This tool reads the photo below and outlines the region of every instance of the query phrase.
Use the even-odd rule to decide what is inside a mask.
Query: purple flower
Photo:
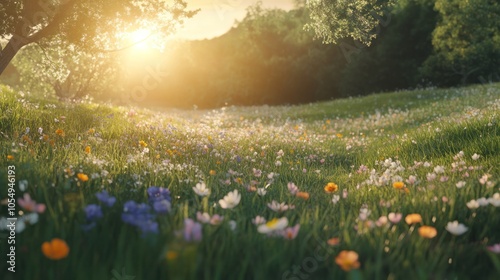
[[[136,225],[141,231],[144,237],[147,233],[157,233],[159,232],[159,228],[158,223],[152,220],[139,220]]]
[[[100,201],[108,207],[112,207],[116,201],[116,197],[110,196],[106,190],[101,191],[103,192],[96,193],[96,196],[98,199]]]
[[[103,214],[100,206],[95,204],[90,204],[85,207],[85,209],[86,219],[89,221],[94,222],[99,219],[103,217]]]
[[[171,204],[169,201],[165,200],[160,200],[162,201],[155,201],[153,204],[153,208],[155,212],[159,214],[163,214],[167,213],[171,211]]]
[[[149,213],[150,209],[148,205],[144,203],[138,204],[134,201],[127,201],[124,205],[123,213],[122,214],[122,218],[123,222],[136,226],[140,226],[138,225],[143,221],[151,220],[155,217],[153,215]]]
[[[188,242],[195,241],[201,241],[202,237],[202,226],[199,222],[195,222],[191,219],[185,219],[184,222],[184,228],[183,232],[184,240]]]
[[[153,187],[148,188],[147,192],[148,192],[150,202],[153,203],[157,201],[166,200],[171,203],[171,199],[170,192],[168,189],[161,187],[151,186]]]

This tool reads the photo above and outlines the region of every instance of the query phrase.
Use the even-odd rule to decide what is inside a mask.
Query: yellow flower
[[[342,138],[344,136],[340,133],[338,133],[335,135],[339,138]]]
[[[78,173],[77,176],[80,181],[85,182],[89,180],[89,179],[88,175],[87,175],[83,173]]]
[[[86,146],[85,149],[85,153],[90,154],[91,152],[91,147],[90,146]]]
[[[296,197],[303,198],[301,199],[308,200],[310,196],[309,193],[305,192],[297,192],[296,195]]]
[[[211,170],[210,169],[209,174],[212,176],[216,175],[216,171],[215,170]]]
[[[140,140],[139,143],[139,145],[143,147],[147,147],[148,146],[146,142],[142,140]]]
[[[95,133],[95,129],[91,128],[86,132],[89,134],[94,134]]]
[[[65,134],[63,130],[62,129],[58,129],[54,132],[58,135],[61,136],[65,136]]]
[[[426,238],[430,238],[428,239],[434,238],[437,234],[437,229],[431,226],[421,226],[418,230],[420,236]]]
[[[339,253],[339,255],[335,258],[335,262],[340,266],[342,270],[346,271],[350,271],[350,270],[359,268],[360,264],[358,260],[358,254],[354,251],[350,251],[344,250]]]
[[[338,185],[332,182],[329,182],[324,188],[325,192],[330,193],[332,193],[338,191],[339,188]]]
[[[402,189],[405,185],[403,182],[399,181],[398,182],[394,182],[393,185],[394,188],[397,189]]]
[[[410,225],[413,224],[420,223],[422,222],[422,218],[420,214],[410,214],[405,217],[405,222]]]
[[[64,240],[58,238],[54,238],[49,242],[44,242],[41,247],[42,253],[48,258],[54,260],[59,260],[65,258],[69,253],[69,248],[67,244]]]
[[[177,259],[178,255],[179,254],[175,251],[174,251],[168,250],[170,251],[167,251],[166,255],[166,259],[170,261]]]
[[[14,160],[14,156],[12,155],[7,155],[7,160]]]

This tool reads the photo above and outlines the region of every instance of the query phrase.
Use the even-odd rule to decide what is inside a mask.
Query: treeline
[[[432,86],[445,87],[500,80],[500,3],[496,0],[401,0],[382,15],[375,15],[380,24],[374,31],[378,37],[368,47],[352,40],[344,40],[335,45],[325,44],[315,39],[312,31],[304,30],[304,25],[310,21],[307,9],[302,7],[290,11],[262,9],[259,5],[249,8],[247,16],[223,36],[209,40],[182,42],[170,47],[163,53],[138,54],[131,50],[127,57],[99,58],[97,62],[75,51],[79,60],[71,59],[65,64],[73,67],[57,77],[46,69],[37,73],[52,77],[38,80],[33,74],[35,58],[18,59],[18,69],[25,69],[31,84],[42,84],[47,80],[59,87],[54,91],[71,96],[82,95],[82,87],[94,96],[98,90],[102,100],[111,99],[120,103],[136,102],[145,105],[176,107],[196,107],[204,108],[228,105],[295,104],[402,89]],[[79,85],[80,92],[69,88]],[[65,77],[71,77],[72,81],[66,82]],[[56,69],[63,68],[59,62]],[[37,65],[45,65],[38,60]]]

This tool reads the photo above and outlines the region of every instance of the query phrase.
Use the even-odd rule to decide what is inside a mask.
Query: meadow
[[[404,91],[295,106],[226,107],[213,110],[142,109],[137,107],[119,107],[89,102],[61,103],[0,87],[0,209],[0,279],[142,279],[499,279],[500,268],[500,83],[459,88]],[[15,272],[9,271],[11,256],[12,245],[15,250]],[[7,218],[17,217],[15,232],[10,231]]]

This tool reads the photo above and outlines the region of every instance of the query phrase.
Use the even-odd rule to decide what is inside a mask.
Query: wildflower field
[[[407,91],[297,106],[265,107],[228,107],[215,110],[153,110],[88,103],[62,103],[0,88],[0,229],[0,279],[290,279],[500,279],[500,84],[453,89]]]

